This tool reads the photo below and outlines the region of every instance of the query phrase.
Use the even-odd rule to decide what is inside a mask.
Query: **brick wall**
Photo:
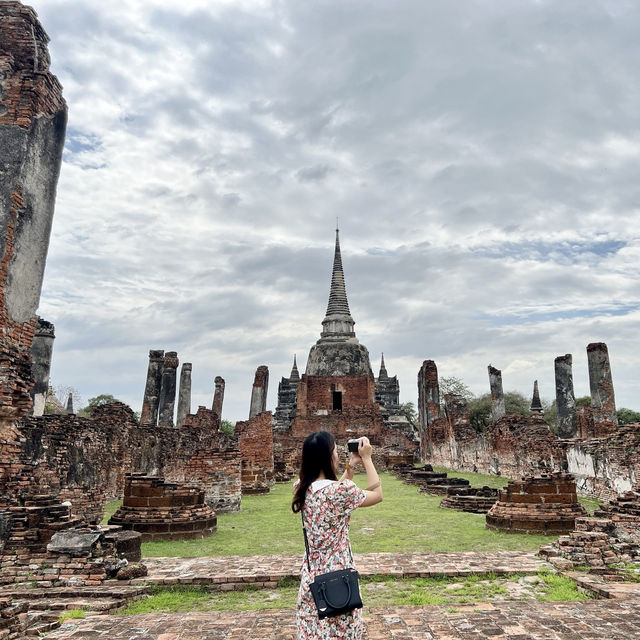
[[[119,498],[123,495],[125,472],[140,471],[161,476],[170,481],[199,481],[204,488],[207,503],[218,512],[239,510],[241,494],[240,473],[240,456],[235,438],[202,426],[186,426],[179,429],[138,425],[131,410],[120,402],[96,408],[90,418],[81,418],[74,415],[52,415],[24,418],[22,423],[2,429],[3,447],[0,462],[0,507],[18,504],[22,496],[52,492],[62,500],[72,501],[73,513],[94,523],[101,521],[105,500]]]
[[[66,107],[58,81],[49,71],[48,37],[39,23],[33,9],[13,1],[0,3],[0,147],[3,151],[3,169],[0,173],[0,328],[0,455],[2,459],[11,454],[11,444],[3,443],[6,425],[26,414],[31,404],[29,394],[32,384],[30,349],[35,329],[35,312],[38,305],[53,213],[55,191],[61,159],[66,121]]]
[[[235,434],[238,438],[238,448],[240,453],[242,468],[242,492],[247,494],[256,493],[266,493],[274,483],[274,449],[273,422],[271,412],[263,412],[251,418],[247,421],[237,422],[235,428]]]

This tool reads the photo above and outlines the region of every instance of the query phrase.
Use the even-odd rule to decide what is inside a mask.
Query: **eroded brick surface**
[[[126,474],[123,504],[109,520],[109,524],[116,525],[141,533],[143,542],[158,540],[173,540],[203,538],[215,533],[217,526],[216,513],[204,502],[205,496],[204,490],[197,484],[189,483],[167,483],[160,478],[139,474]]]
[[[550,566],[533,552],[503,552],[473,553],[392,553],[354,554],[355,564],[361,575],[371,575],[384,574],[398,579],[442,575],[456,577],[493,572],[500,575],[518,572],[525,573],[536,573],[539,569]],[[144,558],[150,573],[142,582],[151,582],[159,584],[191,583],[227,585],[227,588],[236,588],[250,582],[275,584],[279,580],[286,577],[299,578],[303,555],[273,555],[269,556],[240,556],[185,558]]]
[[[556,473],[547,476],[530,478],[509,482],[506,488],[499,490],[499,498],[488,513],[486,518],[487,528],[513,533],[554,534],[573,531],[576,519],[585,516],[587,511],[578,503],[575,481],[570,474]]]
[[[564,603],[514,603],[495,605],[484,604],[465,607],[448,608],[435,606],[419,607],[364,608],[364,616],[369,640],[400,638],[407,640],[497,640],[592,640],[596,637],[611,640],[628,640],[637,636],[637,630],[640,626],[640,600],[624,601],[588,601]],[[48,636],[60,640],[107,637],[114,640],[184,640],[189,639],[210,640],[216,639],[293,640],[296,636],[294,610],[260,611],[146,615],[133,617],[117,616],[100,616],[78,622],[68,623]]]

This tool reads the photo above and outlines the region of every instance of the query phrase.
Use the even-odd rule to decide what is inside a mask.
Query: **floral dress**
[[[360,489],[351,481],[346,480],[341,482],[322,480],[313,483],[307,493],[303,510],[303,518],[310,548],[309,569],[305,558],[302,566],[300,587],[297,606],[297,640],[355,639],[359,640],[362,636],[362,615],[360,609],[335,617],[319,619],[316,606],[309,587],[315,575],[346,568],[355,568],[350,552],[348,535],[351,512],[363,503],[366,496],[364,491]]]

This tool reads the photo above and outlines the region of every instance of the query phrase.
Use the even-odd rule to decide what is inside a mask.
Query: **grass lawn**
[[[588,596],[579,591],[575,583],[568,578],[542,571],[536,576],[523,577],[517,574],[508,577],[482,576],[473,575],[463,578],[438,577],[397,580],[386,577],[361,578],[360,583],[362,597],[366,606],[443,605],[468,605],[480,602],[511,601],[515,600],[570,601],[587,599]],[[259,589],[249,584],[245,590],[228,592],[208,591],[206,586],[182,585],[154,587],[149,597],[132,603],[120,613],[126,615],[149,613],[175,613],[197,611],[283,609],[295,609],[299,585],[298,581],[288,580],[279,585],[277,589]]]
[[[554,539],[550,537],[500,533],[485,529],[485,516],[438,508],[442,497],[417,494],[417,487],[405,485],[398,479],[384,472],[381,476],[384,489],[384,502],[373,507],[355,510],[351,520],[351,541],[355,553],[414,551],[418,552],[488,551],[509,550],[535,550]],[[289,508],[293,483],[274,486],[268,495],[242,497],[242,512],[218,515],[218,530],[216,534],[203,540],[174,541],[146,543],[142,545],[143,556],[161,556],[184,557],[215,555],[303,554],[304,546],[299,515],[294,515]],[[498,481],[504,484],[506,479],[478,474],[464,474],[480,485]],[[360,486],[366,486],[365,475],[358,475],[355,482]]]

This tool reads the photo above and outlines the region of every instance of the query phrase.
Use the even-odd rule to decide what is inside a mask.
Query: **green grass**
[[[473,575],[462,578],[446,577],[437,577],[395,580],[388,576],[371,576],[361,578],[360,584],[363,602],[370,607],[384,606],[467,605],[498,600],[533,599],[544,601],[571,601],[588,599],[570,579],[541,570],[538,576],[539,580],[526,595],[509,593],[508,583],[519,580],[521,575],[498,577],[494,575]],[[244,590],[227,592],[208,591],[206,586],[185,585],[165,586],[154,586],[149,597],[134,602],[119,613],[123,615],[151,613],[181,613],[199,611],[284,609],[292,609],[296,606],[299,583],[293,580],[287,580],[278,585],[278,589],[259,589],[248,584]]]
[[[596,509],[602,504],[602,500],[596,498],[590,497],[580,497],[579,501],[588,513],[589,515],[593,515]]]
[[[299,585],[286,586],[276,589],[266,589],[258,590],[255,586],[249,585],[244,590],[224,592],[213,591],[209,592],[205,586],[180,585],[170,586],[157,586],[153,588],[150,597],[133,602],[129,606],[118,613],[124,615],[151,613],[175,613],[201,611],[242,610],[283,609],[293,609],[296,605]]]
[[[85,611],[81,609],[73,609],[64,612],[59,618],[59,622],[62,623],[67,619],[81,619],[85,618]]]
[[[548,571],[542,570],[537,573],[539,577],[545,585],[543,592],[537,596],[537,599],[543,601],[567,601],[586,600],[593,597],[579,590],[577,584],[569,578],[561,575],[551,573]]]
[[[438,508],[442,497],[417,494],[416,486],[409,486],[387,473],[382,473],[384,502],[371,508],[358,509],[352,514],[350,536],[354,553],[384,552],[446,552],[469,551],[533,550],[552,541],[553,537],[501,533],[485,529],[485,515]],[[300,516],[292,513],[290,509],[292,487],[291,483],[274,486],[268,495],[243,496],[241,513],[218,515],[218,533],[203,540],[152,542],[142,544],[143,555],[147,557],[169,556],[174,557],[192,557],[212,555],[301,554],[304,550]],[[505,483],[505,479],[478,474],[466,474],[481,486],[491,480]],[[355,483],[366,487],[365,475],[358,475]]]
[[[111,516],[113,515],[122,504],[122,499],[117,501],[111,501],[106,503],[105,508],[104,515],[101,524],[106,525]]]

